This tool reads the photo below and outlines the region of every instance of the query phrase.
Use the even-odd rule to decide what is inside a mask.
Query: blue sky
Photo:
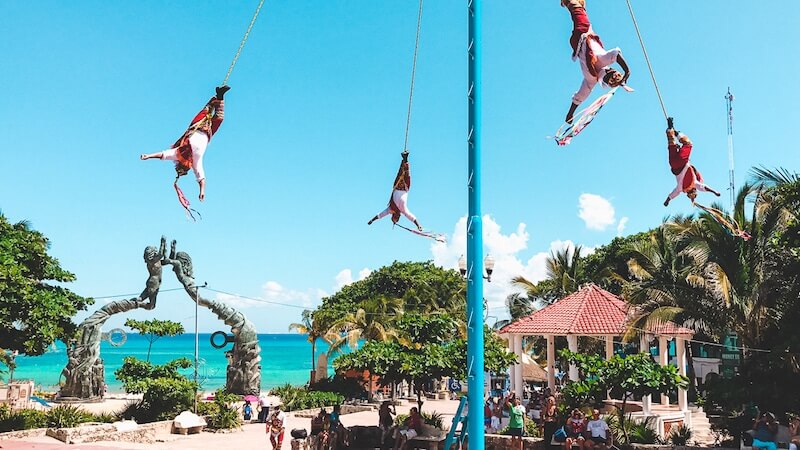
[[[140,253],[165,235],[194,257],[198,281],[236,295],[296,305],[292,308],[234,297],[262,332],[281,332],[307,308],[345,283],[394,260],[429,260],[452,268],[463,249],[463,219],[466,213],[466,0],[429,0],[425,3],[409,144],[414,184],[408,204],[426,228],[450,235],[446,246],[394,229],[387,218],[368,227],[366,221],[385,206],[402,149],[418,3],[412,0],[267,1],[228,84],[225,122],[206,152],[207,199],[200,205],[192,176],[183,178],[181,186],[204,217],[198,223],[187,222],[172,192],[173,166],[167,162],[138,160],[138,154],[168,149],[222,80],[258,1],[97,2],[4,2],[3,120],[0,129],[0,209],[11,221],[26,220],[52,240],[51,253],[79,278],[70,288],[85,296],[139,293],[147,276]],[[685,197],[664,208],[661,203],[675,182],[667,167],[661,111],[624,0],[588,0],[588,14],[607,47],[620,46],[631,68],[634,93],[619,92],[585,132],[564,148],[545,138],[556,131],[581,80],[579,66],[570,60],[568,13],[554,0],[484,0],[483,198],[487,248],[498,260],[497,274],[486,290],[494,316],[500,316],[511,275],[541,276],[546,252],[572,242],[594,248],[617,236],[655,227],[667,214],[692,212]],[[793,126],[800,118],[795,78],[800,69],[793,34],[800,17],[796,8],[775,9],[762,2],[632,1],[669,113],[696,144],[692,159],[710,185],[724,191],[728,177],[725,94],[729,85],[735,95],[736,182],[742,183],[753,165],[799,169]],[[192,304],[182,292],[162,292],[157,310],[134,313],[133,318],[157,317],[183,321],[191,330]],[[222,328],[210,314],[202,312],[200,328],[207,332]],[[163,289],[179,286],[171,273],[165,273]]]

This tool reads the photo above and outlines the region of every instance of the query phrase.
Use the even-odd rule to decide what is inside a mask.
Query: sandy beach
[[[18,450],[45,450],[63,448],[68,448],[72,450],[91,449],[158,449],[203,450],[210,449],[271,448],[266,433],[264,424],[252,423],[243,425],[240,430],[221,433],[205,432],[193,435],[162,434],[157,436],[158,442],[151,444],[145,444],[121,442],[97,442],[89,444],[65,444],[53,438],[47,437],[40,437],[0,442],[0,448]],[[423,406],[423,411],[428,412],[434,411],[443,415],[445,428],[449,427],[458,405],[458,401],[446,400],[427,400]],[[367,426],[378,424],[378,411],[374,410],[342,415],[340,420],[346,427],[358,425]],[[287,431],[282,450],[290,450],[290,440],[289,431],[296,428],[310,429],[310,418],[296,417],[293,412],[287,413],[286,426]],[[85,409],[92,412],[119,411],[130,399],[108,399],[101,403],[81,404]],[[404,401],[395,408],[398,414],[406,414],[412,406],[416,406],[415,402]],[[277,397],[269,398],[277,404]]]

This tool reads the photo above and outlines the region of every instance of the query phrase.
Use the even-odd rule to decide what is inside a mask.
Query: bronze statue
[[[102,396],[100,391],[105,384],[103,363],[99,357],[102,325],[113,315],[140,308],[151,309],[155,308],[156,298],[161,285],[162,267],[162,261],[166,253],[166,238],[162,236],[159,252],[155,247],[149,246],[145,248],[144,258],[149,274],[145,288],[139,297],[114,301],[102,307],[82,322],[78,328],[77,338],[70,342],[67,350],[68,362],[61,375],[65,380],[58,397],[62,401],[99,400]]]
[[[176,240],[171,243],[170,256],[164,260],[164,264],[172,264],[174,272],[190,297],[200,306],[208,308],[229,326],[234,337],[234,343],[227,371],[226,384],[226,391],[242,395],[256,395],[260,394],[261,360],[257,333],[254,324],[247,319],[244,314],[223,302],[207,299],[199,295],[199,289],[193,277],[193,267],[191,257],[185,252],[176,252]]]
[[[68,362],[61,374],[65,380],[59,394],[59,401],[74,401],[101,400],[105,386],[103,360],[99,357],[102,325],[113,315],[140,308],[154,310],[162,279],[162,269],[165,264],[169,264],[191,298],[200,306],[208,308],[229,326],[234,336],[234,345],[230,356],[227,374],[226,388],[229,392],[244,395],[260,393],[261,372],[259,343],[255,327],[241,312],[220,301],[206,299],[199,295],[193,276],[192,258],[185,252],[176,252],[176,241],[172,240],[170,254],[166,256],[166,238],[162,236],[159,250],[151,246],[146,247],[143,256],[149,274],[145,288],[137,298],[114,301],[100,308],[79,325],[77,336],[69,345],[67,350]]]

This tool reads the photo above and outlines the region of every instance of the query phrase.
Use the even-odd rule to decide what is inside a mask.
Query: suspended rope
[[[578,112],[572,123],[562,125],[552,138],[556,140],[556,143],[560,146],[568,145],[574,137],[578,135],[585,128],[589,125],[602,108],[616,92],[617,88],[613,88],[608,92],[598,98],[586,108]]]
[[[222,83],[223,86],[226,85],[243,48],[247,40],[262,7],[264,3],[264,0],[260,0],[260,1],[256,10],[247,29],[241,42],[231,63],[224,79]]]
[[[751,236],[748,232],[742,229],[734,219],[730,219],[721,211],[715,208],[705,206],[701,204],[694,202],[694,206],[708,213],[711,217],[715,221],[729,232],[732,236],[741,238],[745,240],[750,240]]]
[[[665,119],[669,117],[661,94],[655,76],[648,54],[639,29],[638,25],[630,0],[626,0],[629,11],[641,46],[643,51],[644,56],[657,94]]]
[[[409,135],[413,96],[416,65],[418,53],[420,36],[422,12],[423,12],[423,0],[419,0],[419,5],[416,35],[412,67],[411,76],[410,91],[408,103],[407,117],[404,143],[403,147],[404,151],[407,151],[407,147]]]

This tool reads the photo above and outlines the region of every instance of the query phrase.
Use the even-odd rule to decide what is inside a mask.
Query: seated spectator
[[[791,419],[789,425],[790,443],[789,450],[798,450],[800,447],[800,416],[796,416]]]
[[[313,417],[311,420],[310,430],[310,434],[313,436],[317,435],[325,431],[327,420],[328,422],[328,414],[325,408],[322,408],[317,416]]]
[[[752,447],[761,448],[768,450],[777,450],[776,437],[778,430],[778,424],[773,414],[768,412],[760,413],[753,424],[753,442]]]
[[[592,414],[592,418],[586,425],[586,440],[584,444],[584,449],[591,450],[596,448],[599,450],[605,450],[611,446],[612,440],[610,429],[605,421],[600,416],[598,409],[593,409]]]
[[[422,420],[417,407],[411,407],[409,416],[397,430],[394,450],[399,450],[401,447],[404,448],[407,441],[414,438],[420,434],[422,430]]]
[[[379,427],[382,433],[381,443],[385,443],[387,437],[389,436],[391,428],[393,427],[394,420],[393,416],[396,415],[396,410],[394,406],[389,400],[383,401],[379,409]]]
[[[566,450],[570,450],[575,443],[578,446],[579,450],[583,450],[584,446],[585,438],[584,434],[586,430],[586,421],[582,412],[577,408],[572,411],[570,418],[566,420],[565,429],[567,436],[564,445]]]

